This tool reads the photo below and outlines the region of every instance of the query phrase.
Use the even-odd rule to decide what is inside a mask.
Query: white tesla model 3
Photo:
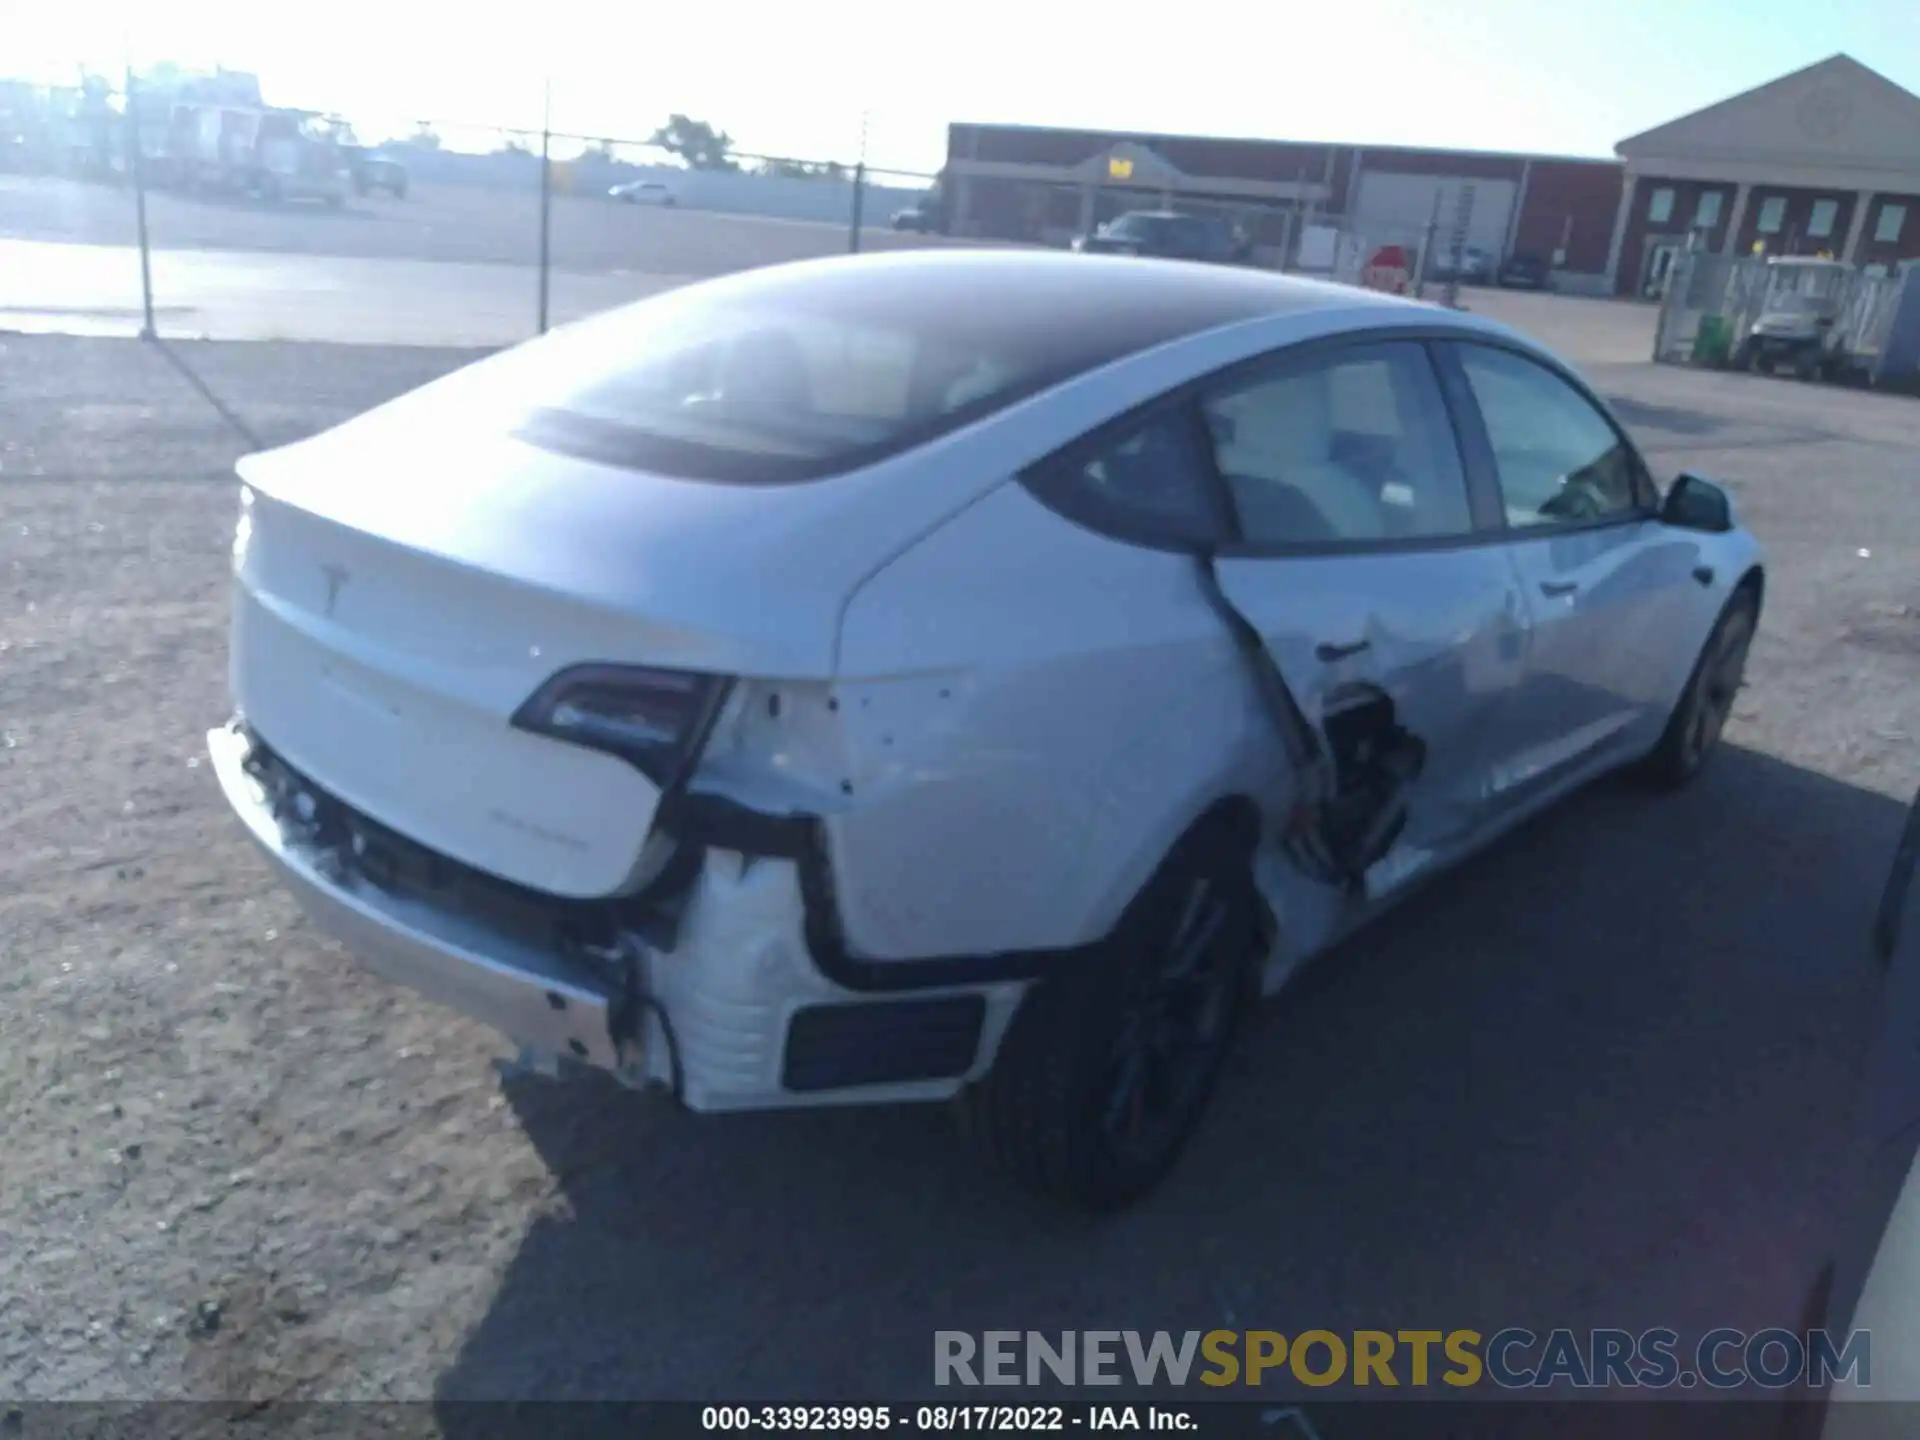
[[[1183,262],[977,250],[905,252],[765,268],[675,290],[486,359],[306,441],[243,459],[232,618],[233,721],[208,737],[228,801],[317,922],[382,973],[493,1025],[538,1057],[575,1058],[704,1110],[957,1098],[966,1127],[1023,1182],[1091,1210],[1126,1204],[1164,1175],[1203,1111],[1242,1006],[1415,884],[1599,773],[1631,764],[1670,784],[1698,771],[1729,712],[1762,601],[1761,555],[1720,488],[1686,475],[1661,492],[1624,429],[1578,377],[1524,337],[1474,317],[1336,286]]]

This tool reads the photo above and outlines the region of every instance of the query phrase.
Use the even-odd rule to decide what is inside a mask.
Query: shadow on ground
[[[1098,1225],[1035,1211],[971,1163],[939,1110],[895,1109],[700,1119],[593,1082],[512,1082],[509,1099],[563,1188],[570,1214],[537,1223],[438,1393],[444,1401],[504,1398],[766,1399],[929,1396],[935,1329],[1239,1328],[1671,1325],[1683,1332],[1796,1321],[1832,1238],[1835,1183],[1878,992],[1866,931],[1903,811],[1892,801],[1746,750],[1729,749],[1688,793],[1660,799],[1621,781],[1597,786],[1409,902],[1265,1007],[1250,1028],[1204,1132],[1166,1188],[1134,1212]],[[449,1435],[470,1412],[447,1405]]]

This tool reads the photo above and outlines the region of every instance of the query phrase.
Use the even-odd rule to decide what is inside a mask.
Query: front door
[[[1681,249],[1680,242],[1669,240],[1649,240],[1645,254],[1641,292],[1645,298],[1657,298],[1663,295],[1670,279],[1675,261]]]
[[[1367,869],[1367,891],[1383,896],[1469,840],[1485,820],[1489,780],[1514,742],[1511,708],[1523,651],[1525,608],[1498,534],[1484,532],[1477,520],[1429,354],[1417,341],[1347,343],[1276,360],[1271,366],[1227,381],[1201,401],[1220,471],[1227,481],[1243,543],[1217,566],[1222,589],[1262,637],[1306,716],[1333,737],[1343,783],[1365,784],[1370,747],[1398,730],[1418,745],[1425,758],[1404,795],[1404,822],[1389,850]]]
[[[1697,541],[1656,521],[1657,498],[1638,453],[1609,417],[1569,379],[1515,350],[1463,342],[1449,348],[1460,366],[1487,453],[1496,475],[1509,533],[1508,556],[1531,617],[1529,648],[1516,716],[1525,741],[1493,778],[1496,793],[1521,802],[1545,787],[1653,744],[1671,693],[1668,677],[1647,658],[1670,652],[1674,627],[1690,625],[1688,572],[1698,563]]]

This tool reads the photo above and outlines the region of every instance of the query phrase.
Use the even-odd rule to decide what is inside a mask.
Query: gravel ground
[[[1920,758],[1914,660],[1920,653],[1919,405],[1874,396],[1631,365],[1591,367],[1665,471],[1687,464],[1727,480],[1775,557],[1768,613],[1729,749],[1699,786],[1668,801],[1603,784],[1411,903],[1321,967],[1252,1026],[1210,1124],[1165,1192],[1101,1227],[1036,1215],[972,1166],[935,1110],[697,1119],[602,1084],[498,1077],[494,1037],[363,974],[305,926],[225,815],[200,755],[202,731],[224,718],[224,577],[239,440],[157,354],[130,341],[0,337],[0,1164],[0,1397],[715,1398],[925,1394],[934,1328],[1485,1326],[1791,1324],[1832,1227],[1846,1120],[1875,1015],[1863,930]],[[460,353],[265,344],[180,347],[214,390],[268,440],[299,435],[460,362]]]

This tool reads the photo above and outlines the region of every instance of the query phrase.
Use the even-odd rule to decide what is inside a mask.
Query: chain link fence
[[[1322,214],[1313,203],[1030,186],[1004,205],[966,204],[966,180],[951,194],[937,171],[874,167],[857,156],[826,158],[745,152],[711,127],[675,114],[646,136],[394,114],[342,116],[263,105],[251,78],[223,72],[187,85],[136,81],[41,90],[0,85],[0,167],[90,188],[95,208],[113,207],[140,247],[139,295],[145,330],[237,334],[205,323],[207,314],[245,315],[241,335],[496,345],[691,279],[828,254],[930,244],[1024,244],[1063,247],[1129,208],[1161,208],[1226,223],[1240,263],[1456,304],[1459,284],[1492,282],[1499,258],[1472,246],[1473,187],[1437,196],[1425,222]],[[264,251],[284,255],[276,277],[243,257]]]
[[[1678,255],[1666,283],[1657,318],[1653,358],[1659,362],[1725,368],[1797,367],[1798,372],[1836,377],[1852,374],[1878,383],[1912,367],[1895,353],[1920,304],[1920,266],[1909,265],[1896,275],[1878,275],[1830,261],[1721,255],[1697,250]]]
[[[139,247],[139,263],[114,288],[117,301],[132,287],[146,333],[505,344],[574,318],[686,281],[760,265],[871,249],[940,243],[938,173],[867,166],[862,157],[750,153],[704,124],[673,114],[649,135],[611,135],[465,119],[330,114],[264,104],[250,76],[221,72],[188,80],[91,79],[79,87],[0,82],[0,181],[28,220],[13,233]]]

